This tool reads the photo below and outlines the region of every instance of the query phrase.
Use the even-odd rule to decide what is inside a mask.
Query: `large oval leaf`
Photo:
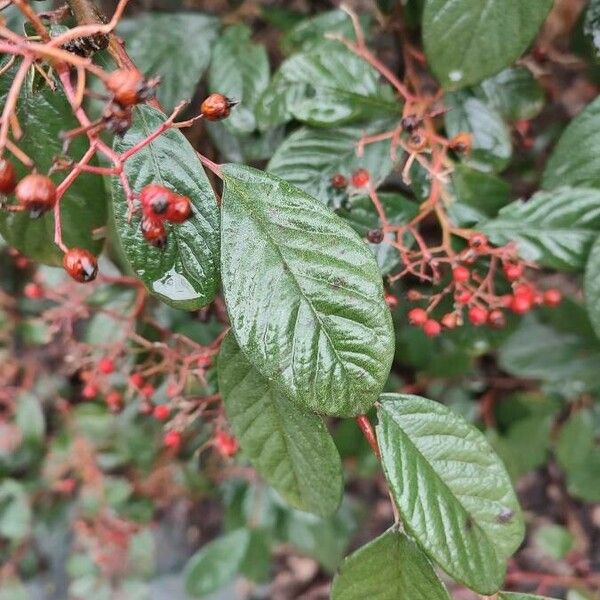
[[[591,322],[598,337],[600,337],[600,237],[598,237],[592,247],[586,266],[584,283],[586,306]]]
[[[545,168],[543,179],[543,186],[548,189],[552,189],[567,185],[578,186],[600,187],[600,97],[586,107],[584,111],[571,122],[562,135]]]
[[[24,134],[18,146],[32,158],[39,172],[46,173],[56,157],[63,154],[60,133],[79,126],[64,94],[60,91],[52,91],[46,85],[36,91],[28,81],[23,87],[18,104],[17,115]],[[82,247],[99,254],[104,241],[95,239],[92,231],[105,225],[107,216],[106,193],[103,179],[96,175],[83,173],[75,180],[60,201],[63,240],[68,247]],[[0,233],[10,245],[37,262],[58,266],[62,265],[62,252],[54,243],[54,217],[51,211],[38,219],[32,219],[26,213],[8,213],[0,210]],[[78,136],[72,140],[67,155],[75,161],[79,160],[89,147],[85,136]],[[6,72],[0,78],[0,105],[4,105],[4,100],[12,79]],[[69,171],[60,171],[51,176],[56,185],[65,178]],[[14,163],[20,178],[27,172],[15,158]],[[97,165],[95,158],[90,164]]]
[[[491,594],[498,590],[504,578],[506,560],[523,540],[524,528],[519,506],[506,470],[486,439],[479,431],[441,404],[413,395],[383,394],[378,411],[379,421],[377,432],[384,470],[404,525],[430,557],[455,579],[480,593]]]
[[[551,192],[539,192],[526,202],[516,201],[502,208],[495,219],[479,224],[481,228],[495,244],[516,243],[521,256],[545,266],[563,270],[581,270],[585,264],[589,251],[600,230],[600,191],[588,188],[574,188],[564,187]]]
[[[374,403],[388,376],[394,349],[393,331],[390,313],[384,302],[382,281],[372,252],[350,227],[316,200],[278,177],[247,167],[228,164],[222,167],[224,182],[222,226],[222,274],[225,297],[233,331],[242,350],[262,374],[280,385],[291,399],[319,413],[348,416],[364,413]]]
[[[234,336],[230,333],[223,342],[219,357],[219,389],[224,401],[228,418],[243,450],[259,473],[274,487],[289,504],[295,508],[325,516],[334,513],[341,500],[343,486],[341,461],[333,440],[320,416],[304,412],[282,394],[272,382],[262,376],[246,359],[236,343]]]
[[[151,292],[165,302],[177,308],[193,310],[209,303],[215,296],[218,285],[219,215],[213,191],[194,150],[179,130],[170,129],[127,161],[125,171],[134,192],[138,192],[146,185],[152,183],[162,184],[190,198],[193,206],[193,215],[182,224],[167,224],[168,234],[167,247],[162,250],[152,246],[145,240],[140,229],[141,216],[139,210],[128,223],[125,195],[118,177],[113,178],[112,187],[113,210],[117,230],[124,253],[132,268]],[[166,119],[161,113],[147,106],[140,106],[135,111],[134,124],[123,138],[115,141],[115,150],[120,153],[130,148],[153,132]]]
[[[334,195],[330,182],[332,176],[339,173],[348,177],[355,169],[364,168],[368,170],[373,181],[382,182],[389,174],[393,167],[389,151],[390,147],[389,140],[367,145],[361,158],[357,154],[357,144],[361,137],[387,130],[386,121],[377,121],[366,126],[348,126],[336,129],[322,129],[301,127],[288,136],[275,152],[270,161],[267,170],[299,187],[309,194],[326,203],[330,201]]]
[[[534,38],[552,6],[553,0],[447,0],[428,0],[425,4],[423,19],[423,36],[427,56],[434,72],[446,89],[456,89],[476,83],[508,66],[525,51]]]
[[[431,564],[415,543],[399,531],[392,529],[359,549],[344,561],[333,583],[331,600],[364,600],[374,598],[381,600],[450,600],[450,596],[437,576]]]

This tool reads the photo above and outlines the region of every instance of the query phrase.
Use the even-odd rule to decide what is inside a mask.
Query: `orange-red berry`
[[[114,372],[114,361],[108,357],[103,357],[98,363],[98,371],[103,374],[106,375],[110,374]]]
[[[182,438],[180,433],[175,431],[170,431],[165,434],[163,438],[163,442],[164,446],[174,451],[178,451],[181,445]]]
[[[57,195],[56,188],[52,180],[48,176],[37,174],[30,174],[20,180],[15,189],[15,196],[20,205],[30,212],[32,217],[37,217],[45,212],[54,208],[57,200]]]
[[[449,140],[448,147],[456,152],[460,154],[467,154],[471,152],[472,148],[472,135],[467,132],[461,132]]]
[[[471,300],[472,296],[472,294],[467,290],[459,290],[455,295],[455,299],[458,304],[466,304]]]
[[[354,187],[363,187],[368,185],[370,178],[369,172],[365,169],[358,169],[352,173],[351,182]]]
[[[238,450],[239,446],[237,440],[226,432],[224,431],[217,431],[215,435],[215,445],[219,452],[224,456],[232,456],[236,454]]]
[[[485,324],[488,318],[488,312],[485,308],[478,306],[474,306],[469,309],[468,316],[469,320],[473,325],[478,326]]]
[[[165,219],[174,223],[182,223],[190,217],[192,213],[192,207],[190,199],[188,197],[179,195],[173,195],[167,209],[165,215]]]
[[[458,266],[453,269],[452,274],[454,282],[459,283],[465,283],[469,281],[470,277],[470,270],[462,266]]]
[[[161,219],[154,217],[144,216],[141,221],[140,227],[144,237],[149,244],[157,248],[162,249],[166,246],[167,240],[167,231]]]
[[[410,324],[416,326],[423,326],[428,320],[428,314],[424,309],[420,308],[413,308],[408,313],[408,319]]]
[[[164,216],[167,211],[173,195],[173,191],[166,187],[158,184],[148,184],[139,192],[139,197],[143,212],[146,216],[155,217]]]
[[[211,121],[220,120],[226,118],[230,115],[231,109],[236,103],[222,94],[218,93],[213,93],[206,98],[202,103],[200,107],[200,112],[203,117]]]
[[[562,296],[559,290],[555,289],[549,289],[544,292],[543,297],[543,303],[550,307],[555,307],[559,305],[562,300]]]
[[[148,98],[151,92],[151,88],[146,81],[140,72],[134,69],[129,69],[125,68],[116,70],[110,74],[105,82],[106,87],[113,95],[115,101],[123,107],[131,106],[139,103]]]
[[[511,300],[510,309],[516,314],[525,314],[531,309],[532,305],[532,298],[527,295],[523,294],[515,294]]]
[[[390,310],[394,310],[398,307],[399,303],[398,297],[393,294],[389,292],[385,294],[384,298],[387,305]]]
[[[444,315],[441,320],[441,324],[446,328],[449,329],[455,329],[458,324],[458,316],[454,313],[448,313]]]
[[[85,399],[90,400],[96,397],[98,393],[98,389],[96,385],[93,383],[88,383],[83,387],[82,392],[82,397]]]
[[[441,327],[440,323],[433,319],[429,319],[424,323],[423,328],[424,333],[429,337],[435,337],[439,335],[441,331]]]
[[[6,195],[11,194],[15,190],[16,182],[16,174],[12,162],[4,158],[0,158],[0,193]]]
[[[158,420],[163,421],[167,420],[170,415],[170,410],[169,406],[164,404],[159,405],[155,406],[153,412],[153,416]]]
[[[137,389],[141,389],[145,384],[145,381],[143,377],[138,373],[134,373],[129,376],[129,381],[132,386]]]
[[[67,251],[63,258],[63,267],[73,279],[81,283],[89,282],[95,279],[98,271],[98,266],[96,257],[87,250],[79,248],[72,248]]]
[[[503,270],[506,278],[510,281],[515,281],[519,279],[523,276],[524,270],[524,266],[520,263],[505,263],[503,266]]]

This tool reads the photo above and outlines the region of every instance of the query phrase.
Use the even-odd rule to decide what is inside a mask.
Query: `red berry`
[[[155,387],[151,384],[146,384],[141,388],[140,392],[143,397],[147,399],[149,399],[153,396],[155,392]]]
[[[488,318],[488,311],[482,307],[478,306],[474,306],[469,309],[468,316],[469,320],[473,325],[478,326],[485,324]]]
[[[20,205],[30,212],[32,217],[38,217],[45,212],[54,208],[57,200],[57,195],[56,188],[52,180],[48,176],[37,174],[30,174],[20,180],[15,189],[15,196]]]
[[[98,389],[96,385],[92,383],[87,383],[84,387],[82,391],[82,397],[88,400],[90,400],[96,397],[98,393]]]
[[[32,299],[40,299],[44,297],[44,290],[42,286],[35,283],[31,282],[26,284],[23,292],[25,297]]]
[[[511,301],[510,308],[514,313],[519,314],[525,314],[531,309],[532,305],[532,299],[526,295],[522,294],[515,294]]]
[[[363,187],[369,184],[370,178],[369,172],[365,169],[358,169],[352,173],[351,181],[353,186],[358,187]]]
[[[157,248],[161,249],[165,247],[167,242],[167,233],[163,222],[159,218],[146,216],[142,218],[140,227],[144,237],[149,244]]]
[[[448,329],[454,329],[458,324],[458,316],[454,313],[448,313],[443,316],[441,320],[441,324]]]
[[[503,270],[507,280],[511,281],[515,281],[521,278],[524,272],[524,266],[520,263],[505,263],[503,266]]]
[[[182,223],[190,217],[192,213],[192,206],[189,198],[185,196],[174,195],[170,202],[165,215],[166,220],[176,223]]]
[[[212,356],[209,354],[202,354],[197,357],[196,361],[197,367],[205,369],[211,366],[212,362]]]
[[[332,176],[330,180],[331,186],[335,189],[342,189],[347,187],[348,183],[347,178],[343,175],[338,173]]]
[[[422,293],[417,290],[411,289],[412,290],[408,290],[407,295],[408,300],[411,301],[417,301],[422,299],[423,297]]]
[[[115,101],[119,104],[124,107],[132,106],[141,102],[149,97],[151,92],[151,87],[145,80],[141,73],[134,69],[123,68],[115,71],[110,74],[105,82],[106,87],[113,95]]]
[[[385,294],[384,298],[387,305],[390,310],[394,310],[398,307],[399,303],[399,301],[397,297],[393,294],[389,292]]]
[[[458,266],[453,269],[452,274],[454,282],[459,283],[465,283],[469,281],[470,277],[470,270],[462,266]]]
[[[158,420],[163,421],[167,420],[170,414],[170,409],[168,405],[162,404],[154,407],[153,416]]]
[[[140,389],[144,386],[145,382],[144,378],[138,373],[134,373],[130,375],[129,380],[130,384],[134,387],[138,389]]]
[[[105,398],[105,402],[107,406],[111,412],[120,412],[123,407],[123,399],[122,395],[117,391],[113,390],[107,394]]]
[[[63,258],[63,265],[68,274],[75,280],[81,283],[89,282],[95,279],[98,271],[98,266],[96,257],[87,250],[79,248],[72,248],[66,252]]]
[[[165,434],[163,438],[163,442],[164,446],[170,449],[175,451],[179,450],[182,441],[181,434],[175,431],[170,431]]]
[[[13,164],[8,159],[0,158],[0,193],[6,195],[11,194],[15,190],[16,182],[16,173]]]
[[[489,313],[488,319],[488,323],[494,328],[499,329],[505,326],[506,320],[504,313],[501,310],[495,309]]]
[[[470,248],[478,252],[485,252],[488,247],[488,241],[486,236],[482,233],[475,233],[470,236],[468,241]]]
[[[98,371],[103,374],[107,375],[114,372],[114,363],[112,359],[108,357],[103,357],[98,363]]]
[[[555,289],[549,289],[544,292],[543,297],[543,303],[550,307],[555,307],[559,305],[562,300],[562,296],[559,290]]]
[[[179,385],[176,383],[171,382],[173,383],[169,383],[166,389],[166,394],[168,398],[173,398],[179,394]]]
[[[220,120],[228,117],[232,108],[236,103],[222,94],[218,93],[213,93],[206,98],[202,103],[200,107],[200,112],[205,119],[212,121]]]
[[[526,299],[532,304],[534,303],[536,292],[535,288],[529,284],[520,284],[513,289],[514,296],[518,296]]]
[[[455,299],[457,303],[462,304],[467,304],[471,299],[472,295],[469,291],[465,290],[460,290],[462,291],[458,291],[455,295]]]
[[[74,478],[66,478],[57,481],[53,484],[52,488],[54,492],[65,495],[71,495],[75,490],[77,483]]]
[[[238,450],[238,443],[236,439],[224,431],[217,431],[215,435],[215,444],[219,452],[224,456],[232,456],[236,454]]]
[[[423,328],[424,333],[429,337],[435,337],[439,335],[441,331],[441,327],[440,323],[433,319],[429,319],[424,323]]]
[[[410,324],[416,326],[423,326],[428,320],[428,314],[424,309],[420,308],[413,308],[408,313],[408,319]]]
[[[151,217],[164,216],[168,208],[174,194],[170,189],[158,184],[148,184],[140,192],[139,197],[143,212],[147,216]]]

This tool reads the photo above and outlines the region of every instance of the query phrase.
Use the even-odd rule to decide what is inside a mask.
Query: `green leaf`
[[[228,130],[234,133],[250,133],[256,129],[256,121],[254,113],[255,106],[259,98],[266,88],[269,81],[269,62],[265,47],[251,42],[251,29],[245,25],[239,24],[227,28],[215,45],[209,73],[210,91],[219,92],[240,103],[232,111],[230,116],[223,123]]]
[[[501,592],[498,596],[498,600],[557,600],[546,596],[541,596],[529,594],[525,594],[512,592]]]
[[[524,537],[524,526],[519,505],[504,467],[481,432],[439,403],[412,395],[382,394],[378,413],[379,421],[377,432],[384,470],[405,527],[429,556],[453,578],[480,593],[491,594],[498,590],[504,578],[506,560],[516,549]]]
[[[193,215],[182,224],[167,224],[168,240],[166,249],[155,248],[145,240],[140,229],[141,216],[138,210],[129,223],[127,219],[127,201],[118,177],[112,179],[113,210],[117,230],[124,253],[132,268],[151,293],[176,308],[194,310],[211,302],[217,292],[218,276],[219,215],[213,191],[194,150],[179,130],[170,129],[127,161],[125,171],[134,192],[138,192],[146,185],[152,183],[162,184],[190,198],[193,208]],[[152,133],[164,120],[164,114],[146,106],[136,108],[134,124],[123,138],[116,140],[115,151],[122,153]]]
[[[334,580],[330,600],[364,600],[368,598],[376,598],[380,600],[396,600],[403,598],[414,600],[450,600],[450,596],[437,576],[431,564],[415,543],[399,531],[391,529],[382,535],[359,549],[345,560]]]
[[[574,119],[565,130],[546,165],[543,178],[543,188],[552,189],[562,186],[586,186],[596,188],[600,188],[600,98],[598,98]]]
[[[201,597],[216,591],[231,581],[239,571],[246,554],[250,539],[250,532],[246,529],[238,529],[220,537],[206,545],[190,558],[185,568],[184,575],[186,592],[193,597]]]
[[[373,254],[353,230],[318,201],[277,177],[248,167],[229,164],[222,167],[224,186],[222,216],[222,275],[225,299],[234,334],[243,352],[263,375],[281,387],[293,401],[319,413],[342,416],[360,415],[373,405],[388,376],[393,355],[394,343],[391,316],[384,302],[382,281]]]
[[[557,525],[546,525],[538,528],[535,532],[533,537],[536,545],[541,549],[543,553],[556,560],[561,560],[567,555],[574,545],[574,538],[567,528]]]
[[[532,42],[553,4],[553,0],[530,0],[526,2],[519,0],[427,0],[423,20],[423,35],[426,53],[432,70],[446,89],[457,89],[474,84],[502,70],[518,59]]]
[[[38,91],[33,91],[29,81],[23,86],[16,113],[24,133],[18,145],[34,162],[39,173],[47,173],[56,157],[63,154],[61,132],[79,127],[63,91],[52,91],[46,86]],[[102,248],[104,241],[93,239],[93,231],[105,225],[107,217],[106,193],[102,177],[84,172],[73,183],[60,201],[63,240],[68,247],[82,247],[98,255]],[[51,211],[37,219],[33,219],[26,213],[0,211],[0,233],[9,244],[36,262],[57,266],[61,266],[63,253],[54,243],[54,217]],[[76,136],[69,145],[68,156],[75,161],[79,160],[89,147],[85,136]],[[0,77],[0,106],[4,105],[5,97],[12,79],[7,73]],[[60,171],[51,176],[57,186],[65,177],[69,171]],[[27,173],[18,160],[13,159],[19,178]],[[90,164],[97,165],[97,161],[93,159]]]
[[[292,507],[324,516],[335,512],[340,502],[343,488],[341,461],[333,440],[321,418],[316,415],[304,412],[277,390],[273,383],[258,373],[244,356],[231,333],[223,341],[219,357],[219,389],[222,395],[229,421],[244,453],[259,472]]]
[[[507,69],[490,78],[483,81],[478,87],[474,89],[474,93],[500,114],[505,119],[509,121],[526,120],[532,119],[540,113],[545,104],[544,91],[532,74],[527,68],[519,66]]]
[[[350,126],[334,129],[320,129],[305,127],[299,128],[286,138],[273,155],[268,165],[267,170],[295,185],[325,203],[333,203],[336,197],[336,191],[330,186],[330,180],[333,175],[341,173],[348,178],[355,169],[364,168],[368,170],[373,181],[380,184],[389,174],[393,167],[389,151],[390,147],[389,140],[366,145],[362,157],[357,156],[357,144],[361,137],[387,130],[385,121],[377,121],[365,126]]]
[[[598,337],[600,337],[600,237],[598,237],[592,246],[585,269],[584,286],[586,306],[592,325]]]
[[[269,536],[267,531],[263,529],[252,529],[250,532],[250,537],[247,549],[246,555],[240,567],[240,572],[248,579],[256,583],[267,583],[269,580],[269,573],[271,565],[271,553]]]
[[[37,396],[27,393],[23,393],[18,396],[15,417],[15,423],[21,432],[25,441],[38,443],[43,440],[45,433],[45,419],[40,400]]]
[[[600,0],[591,0],[585,14],[584,25],[584,31],[591,39],[597,54],[600,52]]]
[[[211,50],[218,34],[219,22],[217,18],[199,13],[184,12],[174,13],[153,13],[145,14],[137,18],[125,19],[119,24],[118,33],[125,39],[127,51],[137,66],[146,76],[151,77],[159,75],[161,79],[157,92],[158,99],[165,108],[172,109],[178,102],[192,98],[198,82],[210,64]]]
[[[257,107],[257,116],[261,129],[268,129],[285,123],[293,118],[313,126],[334,127],[362,120],[393,115],[400,116],[401,105],[389,86],[380,83],[377,71],[338,42],[328,41],[317,46],[296,54],[284,61],[270,83]]]
[[[501,209],[496,219],[479,224],[481,229],[495,244],[500,245],[515,241],[522,257],[548,267],[571,271],[581,270],[584,266],[593,243],[600,231],[600,191],[586,188],[574,188],[564,187],[551,192],[543,191],[537,193],[528,201],[516,201]]]
[[[25,587],[20,580],[13,576],[9,576],[4,578],[0,587],[0,600],[31,600],[31,597]]]
[[[462,132],[469,132],[473,137],[472,151],[464,161],[483,171],[501,171],[507,166],[512,155],[512,145],[510,132],[499,113],[484,102],[464,92],[456,92],[445,95],[445,101],[448,111],[445,116],[445,123],[448,136],[452,137]]]
[[[24,487],[18,481],[11,479],[4,479],[0,485],[0,536],[12,540],[18,541],[22,540],[30,534],[32,522],[32,514],[28,496]]]

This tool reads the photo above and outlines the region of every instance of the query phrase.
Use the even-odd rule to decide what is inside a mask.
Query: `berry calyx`
[[[495,309],[489,313],[488,318],[488,322],[491,327],[498,329],[504,327],[506,323],[506,319],[504,314],[501,310]]]
[[[384,231],[380,228],[372,229],[367,232],[367,240],[371,243],[376,244],[380,244],[384,239]]]
[[[369,184],[370,178],[369,172],[365,169],[358,169],[352,173],[351,181],[353,186],[358,188],[367,186]]]
[[[20,180],[15,189],[15,195],[18,202],[24,209],[28,210],[33,218],[36,218],[45,212],[52,209],[56,205],[57,197],[56,188],[52,180],[48,176],[37,174],[30,174]]]
[[[486,236],[482,233],[478,232],[471,235],[468,241],[470,249],[471,248],[477,252],[485,252],[488,247],[488,240]]]
[[[387,305],[390,310],[394,310],[398,307],[399,303],[399,301],[397,297],[393,294],[389,292],[385,294],[384,298]]]
[[[224,456],[230,457],[236,454],[238,450],[239,446],[237,440],[226,432],[224,431],[217,431],[215,435],[215,445],[218,451]]]
[[[16,173],[13,164],[8,159],[0,158],[0,193],[6,195],[10,194],[14,191],[16,184]]]
[[[163,438],[163,442],[164,446],[174,451],[178,451],[181,445],[182,440],[181,433],[174,431],[170,431],[165,434]]]
[[[149,98],[152,92],[152,85],[147,82],[138,70],[125,68],[116,70],[109,75],[105,82],[105,86],[112,94],[115,101],[123,107],[129,107],[139,103]]]
[[[438,336],[441,332],[441,327],[440,323],[433,319],[429,319],[424,323],[423,327],[423,331],[427,337],[434,337]]]
[[[63,258],[63,267],[73,279],[81,283],[89,282],[95,279],[98,271],[98,266],[96,257],[87,250],[79,248],[72,248],[67,251]]]
[[[543,301],[545,305],[551,307],[555,307],[559,305],[562,300],[562,296],[559,290],[555,289],[547,289],[543,294]]]
[[[170,409],[168,405],[163,404],[154,406],[153,415],[157,420],[164,421],[168,419],[170,415]]]
[[[170,201],[165,215],[165,219],[174,223],[182,223],[190,217],[192,213],[192,208],[190,199],[187,196],[173,195]]]
[[[478,306],[474,306],[469,309],[468,316],[469,320],[472,324],[476,326],[480,326],[486,323],[488,319],[488,312],[485,308]]]
[[[148,184],[140,192],[139,197],[143,212],[146,216],[153,217],[164,216],[172,199],[173,193],[170,189],[158,184]]]
[[[330,180],[331,186],[335,189],[342,189],[348,186],[348,181],[346,177],[339,173],[332,176]]]
[[[98,371],[103,374],[106,375],[110,374],[114,372],[114,363],[112,359],[108,357],[103,357],[98,363]]]
[[[24,296],[29,299],[40,299],[44,297],[44,290],[42,286],[35,283],[31,282],[26,284],[23,291]]]
[[[231,111],[231,109],[236,103],[222,94],[218,93],[213,93],[206,98],[202,103],[200,107],[200,112],[203,117],[211,121],[217,121],[228,117]]]
[[[413,308],[408,313],[408,319],[410,324],[416,326],[423,326],[428,320],[428,314],[424,309],[420,308]]]
[[[462,266],[458,266],[453,269],[452,274],[453,279],[455,283],[465,283],[469,281],[470,277],[470,270]]]
[[[520,263],[505,263],[503,266],[503,271],[507,280],[510,281],[515,281],[519,279],[523,276],[524,270],[524,266]]]
[[[167,245],[167,231],[162,221],[158,218],[155,218],[146,216],[142,218],[140,226],[143,236],[149,244],[157,248],[162,249]]]
[[[510,309],[516,314],[525,314],[531,309],[532,305],[532,299],[528,296],[524,294],[516,294],[511,298]]]

